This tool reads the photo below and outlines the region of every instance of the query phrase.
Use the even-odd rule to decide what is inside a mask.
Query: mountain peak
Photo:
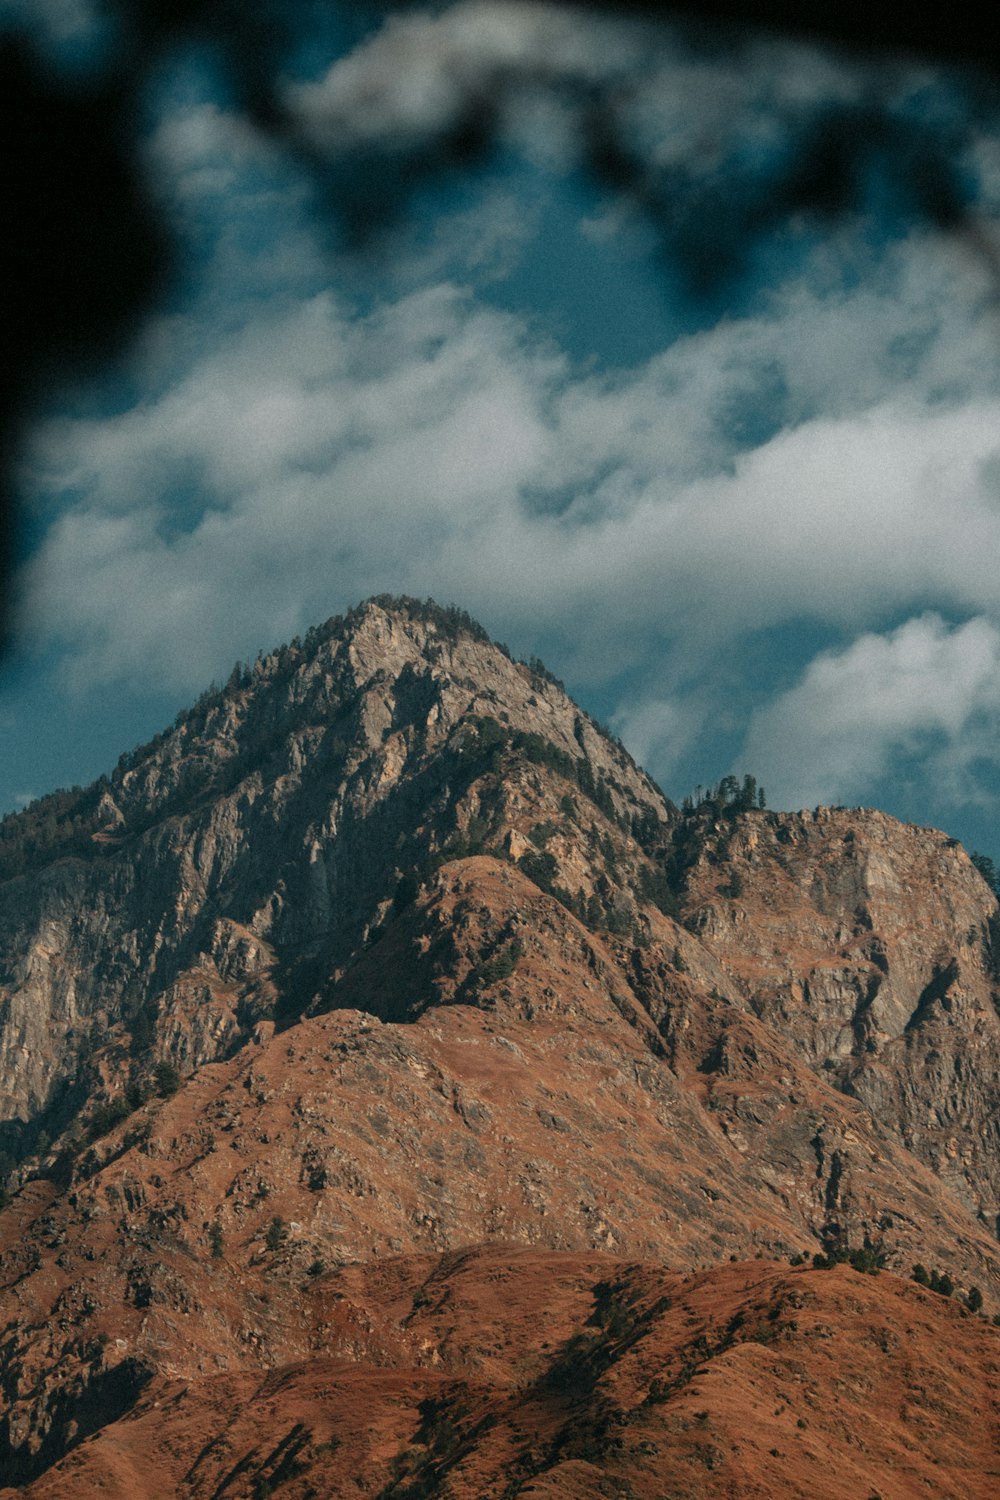
[[[105,1081],[127,1077],[137,1029],[154,1054],[184,1072],[232,1049],[264,1015],[288,1017],[315,1003],[391,910],[401,882],[413,882],[450,855],[484,851],[515,858],[530,846],[530,830],[549,815],[573,822],[558,803],[574,790],[619,839],[636,822],[666,826],[674,811],[622,748],[596,727],[540,665],[517,663],[462,611],[412,600],[379,598],[234,672],[152,742],[122,757],[112,776],[79,793],[56,794],[0,826],[0,877],[7,877],[8,1024],[0,1030],[0,1103],[14,1144],[66,1127],[73,1110],[61,1090],[79,1071],[93,1025],[121,1036],[128,1051]],[[583,851],[574,858],[573,896],[581,904],[594,897],[600,859]],[[209,1005],[176,1007],[177,995],[194,984]],[[91,957],[81,964],[78,936],[82,928]],[[59,975],[79,966],[67,995]],[[42,941],[49,956],[42,972],[36,956]],[[554,859],[539,848],[538,871]]]

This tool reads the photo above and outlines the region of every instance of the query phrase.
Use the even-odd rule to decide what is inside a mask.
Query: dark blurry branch
[[[809,41],[855,51],[869,58],[880,53],[941,66],[967,64],[995,70],[1000,66],[1000,21],[982,7],[960,6],[947,10],[906,6],[887,0],[862,5],[855,0],[827,0],[813,7],[788,0],[696,0],[692,3],[660,3],[656,0],[580,0],[583,7],[606,13],[628,14],[690,22],[712,28],[715,34],[730,39],[769,32],[780,37]]]

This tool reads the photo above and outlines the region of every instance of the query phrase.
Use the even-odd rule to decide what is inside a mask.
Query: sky
[[[517,654],[537,654],[676,799],[727,774],[754,773],[774,808],[865,805],[948,830],[972,848],[1000,857],[1000,318],[989,258],[921,222],[878,160],[854,211],[827,220],[787,211],[750,234],[738,206],[760,200],[804,123],[876,97],[892,117],[957,142],[964,189],[986,244],[1000,203],[1000,126],[969,105],[962,78],[911,63],[844,58],[790,42],[760,41],[737,57],[707,53],[664,27],[546,4],[461,3],[395,14],[311,9],[280,68],[284,100],[306,157],[260,134],[243,115],[219,58],[179,47],[150,78],[141,128],[145,161],[182,254],[178,276],[119,360],[85,382],[52,390],[22,453],[23,542],[14,595],[15,648],[0,666],[0,813],[102,773],[232,668],[376,592],[407,593],[462,605]],[[648,181],[666,185],[689,249],[686,262],[644,208],[583,170],[577,104],[598,89],[613,100]],[[27,27],[55,67],[98,69],[115,40],[87,0],[6,0],[0,25]],[[415,181],[410,167],[463,111],[495,93],[502,79],[495,151],[475,168]],[[359,163],[399,183],[400,213],[379,241],[354,251],[328,205],[349,195]],[[714,244],[733,253],[715,279],[692,284],[691,265]]]

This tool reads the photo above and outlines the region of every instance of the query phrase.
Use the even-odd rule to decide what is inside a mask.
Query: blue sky
[[[145,153],[185,256],[177,284],[116,367],[88,385],[54,392],[24,451],[25,542],[16,595],[17,648],[0,672],[0,810],[101,773],[232,667],[377,591],[405,592],[460,603],[519,654],[538,653],[676,798],[731,771],[755,773],[773,806],[868,805],[948,829],[974,848],[1000,855],[1000,328],[989,271],[971,252],[909,220],[876,172],[863,211],[823,226],[790,217],[745,247],[739,271],[697,297],[642,216],[580,171],[578,136],[564,85],[616,87],[637,151],[710,224],[748,183],[762,182],[803,119],[875,92],[898,115],[959,130],[968,187],[987,227],[1000,199],[1000,136],[963,116],[961,85],[923,70],[846,62],[805,48],[769,44],[736,61],[689,52],[672,35],[544,5],[462,4],[376,20],[304,32],[286,63],[286,97],[301,136],[335,176],[361,154],[396,163],[434,137],[458,105],[502,72],[515,80],[490,164],[416,192],[380,254],[356,259],[335,242],[304,168],[240,117],[224,75],[199,56],[178,52],[149,87]],[[98,67],[85,0],[49,0],[31,9],[41,45]]]

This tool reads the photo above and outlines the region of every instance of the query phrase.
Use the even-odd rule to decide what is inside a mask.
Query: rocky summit
[[[676,807],[539,662],[517,663],[459,609],[377,598],[246,667],[89,789],[57,793],[0,822],[0,1487],[2,1497],[444,1500],[665,1500],[669,1497],[992,1497],[1000,1487],[1000,921],[994,893],[956,840],[860,808],[771,813],[748,776]]]

